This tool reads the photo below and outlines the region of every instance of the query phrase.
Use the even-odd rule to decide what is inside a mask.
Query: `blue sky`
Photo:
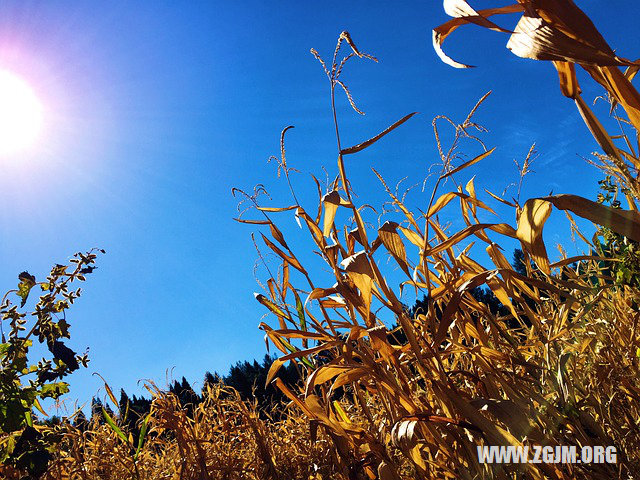
[[[267,158],[279,152],[279,133],[287,124],[297,127],[287,137],[289,162],[303,173],[294,180],[301,191],[310,191],[308,209],[315,209],[308,173],[323,177],[322,166],[335,175],[335,144],[326,77],[308,50],[313,47],[329,59],[339,33],[347,29],[360,49],[378,56],[380,63],[353,62],[343,76],[366,117],[354,114],[341,96],[339,109],[344,144],[357,144],[412,110],[421,114],[361,155],[348,160],[350,176],[363,201],[379,201],[379,186],[369,167],[375,166],[391,184],[408,175],[410,183],[420,183],[436,157],[430,120],[440,113],[459,121],[486,91],[494,91],[476,118],[491,131],[483,137],[488,147],[499,146],[494,155],[461,176],[461,182],[476,174],[476,188],[498,192],[517,178],[512,159],[522,160],[533,141],[540,155],[522,193],[523,198],[553,193],[577,193],[594,199],[599,175],[580,158],[597,149],[572,104],[560,94],[552,65],[518,59],[504,48],[508,37],[474,27],[460,29],[444,44],[450,56],[479,68],[458,71],[440,62],[431,48],[431,28],[447,20],[439,2],[253,2],[62,2],[7,1],[0,4],[0,68],[18,73],[32,85],[45,107],[45,131],[38,147],[26,155],[0,159],[0,284],[4,291],[14,287],[18,273],[25,269],[42,279],[54,263],[65,263],[74,252],[97,246],[107,250],[84,286],[84,295],[69,313],[73,349],[90,348],[90,367],[70,378],[72,397],[86,402],[102,385],[91,373],[100,372],[112,386],[139,394],[138,380],[151,379],[163,386],[168,376],[185,377],[198,386],[206,370],[225,373],[232,362],[265,355],[262,333],[257,327],[265,310],[253,300],[255,252],[249,235],[255,228],[234,222],[237,200],[231,196],[232,186],[248,189],[263,182],[273,194],[275,205],[290,203]],[[640,9],[634,2],[579,1],[618,54],[634,59],[640,49],[636,22]],[[568,232],[559,212],[545,236],[550,247]],[[291,238],[301,237],[290,215],[281,217]],[[590,102],[600,92],[583,78],[584,97]],[[504,18],[500,24],[513,27],[516,17]],[[474,2],[480,8],[495,4]],[[601,103],[595,111],[607,112]]]

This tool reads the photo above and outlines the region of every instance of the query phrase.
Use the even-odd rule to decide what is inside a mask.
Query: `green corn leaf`
[[[285,339],[281,337],[277,338],[285,347],[289,352],[294,353],[299,351],[300,350]],[[313,369],[315,366],[306,357],[302,357],[300,360],[307,366]]]
[[[148,422],[150,418],[151,414],[149,414],[144,418],[139,435],[138,440],[136,451],[134,455],[134,461],[136,461],[143,445],[147,430],[148,426]]]
[[[304,306],[297,291],[294,289],[292,289],[295,297],[298,316],[300,322],[300,326],[303,331],[307,331],[306,319],[304,310]]]
[[[102,408],[102,412],[105,419],[107,423],[111,428],[125,444],[129,443],[127,438],[126,436],[122,431],[116,424],[112,417],[107,412],[103,406]]]
[[[279,317],[288,318],[287,314],[274,303],[267,298],[267,297],[263,295],[258,293],[253,293],[257,301],[268,308],[271,311]]]

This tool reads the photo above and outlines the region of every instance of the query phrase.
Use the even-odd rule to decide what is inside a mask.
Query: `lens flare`
[[[0,70],[0,156],[5,156],[23,151],[33,146],[41,129],[43,117],[43,110],[42,105],[29,85],[19,77],[8,71]]]

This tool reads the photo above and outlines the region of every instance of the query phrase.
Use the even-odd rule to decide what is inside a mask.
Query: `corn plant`
[[[258,299],[272,319],[259,324],[269,343],[281,352],[267,376],[290,400],[285,413],[263,419],[253,405],[222,385],[207,385],[202,403],[188,410],[175,395],[151,386],[154,398],[146,441],[138,448],[113,417],[105,426],[95,420],[83,431],[65,424],[65,448],[58,452],[46,478],[215,479],[514,479],[633,478],[640,469],[640,417],[638,304],[640,299],[637,282],[617,280],[615,250],[602,247],[574,224],[575,214],[612,233],[618,243],[639,241],[637,135],[640,98],[631,83],[638,65],[616,55],[586,16],[570,1],[520,0],[515,5],[477,11],[463,0],[446,0],[444,10],[455,18],[434,30],[434,47],[444,61],[456,67],[468,67],[447,57],[441,43],[458,27],[471,22],[510,35],[509,48],[519,56],[554,62],[563,94],[572,99],[603,151],[591,161],[608,176],[604,197],[594,201],[575,195],[543,196],[522,201],[482,188],[482,178],[461,180],[470,165],[490,161],[494,148],[486,148],[483,127],[475,120],[478,110],[486,107],[486,95],[459,121],[440,115],[432,123],[437,144],[434,181],[425,180],[425,190],[404,192],[373,170],[389,200],[375,212],[349,183],[349,160],[415,116],[410,113],[369,139],[348,148],[343,145],[336,101],[341,90],[356,113],[362,113],[343,79],[346,64],[357,59],[376,60],[359,49],[346,31],[340,35],[330,63],[312,49],[327,77],[336,135],[336,172],[324,185],[314,176],[311,184],[318,192],[318,205],[302,206],[292,180],[296,171],[287,158],[284,139],[292,127],[282,130],[278,169],[292,196],[283,206],[264,203],[266,190],[261,184],[251,193],[235,189],[245,207],[237,220],[261,227],[259,255],[268,275]],[[618,464],[480,464],[475,447],[483,445],[609,445],[617,447]],[[574,72],[578,64],[605,88],[622,135],[610,136],[583,99]],[[570,258],[560,244],[558,259],[549,258],[542,230],[554,207],[565,211],[573,232],[583,243],[583,253]],[[288,361],[302,372],[303,383],[292,388],[277,378],[277,371]],[[274,218],[293,214],[312,247],[299,235],[285,235]],[[489,21],[494,14],[523,13],[514,31]],[[505,246],[518,241],[522,249],[520,265],[512,266],[505,256]],[[518,192],[530,170],[534,148],[519,167]],[[497,310],[473,291],[485,287],[504,307]],[[422,310],[407,309],[405,297],[425,299]],[[444,128],[452,129],[451,144],[443,144]],[[444,218],[458,219],[456,230]],[[485,252],[487,260],[480,263],[478,252]],[[415,196],[421,208],[410,207]],[[473,152],[466,161],[462,150]],[[617,114],[620,105],[628,118]]]
[[[342,478],[477,478],[507,478],[520,474],[532,478],[607,478],[618,473],[618,466],[533,464],[490,466],[478,463],[476,445],[616,445],[624,471],[634,472],[638,465],[636,437],[629,437],[636,423],[638,391],[630,385],[638,370],[633,347],[623,347],[625,342],[638,343],[633,313],[638,291],[611,289],[587,240],[584,255],[550,261],[541,233],[553,206],[571,212],[637,241],[639,231],[632,193],[631,210],[621,210],[574,195],[556,195],[530,199],[521,204],[488,191],[483,200],[473,180],[442,194],[440,187],[471,165],[484,161],[494,150],[477,141],[476,133],[483,129],[472,120],[484,97],[460,123],[441,116],[433,121],[441,170],[424,211],[412,212],[404,198],[376,172],[392,208],[373,230],[374,219],[365,219],[366,205],[357,205],[346,171],[347,157],[371,146],[413,116],[407,115],[377,135],[352,147],[342,147],[334,93],[340,86],[356,111],[352,96],[339,77],[350,58],[366,58],[345,31],[339,38],[330,66],[313,50],[329,79],[337,142],[337,177],[322,194],[319,207],[311,214],[299,203],[292,187],[293,206],[261,206],[259,196],[242,193],[262,218],[239,220],[268,226],[272,239],[263,234],[262,241],[280,260],[279,272],[267,279],[267,292],[256,297],[277,319],[277,328],[261,323],[268,339],[284,354],[272,366],[270,380],[285,361],[297,361],[306,372],[304,385],[296,391],[274,380],[300,412],[332,436]],[[275,214],[294,211],[332,275],[330,284],[318,284],[271,217]],[[607,395],[598,393],[598,384],[591,375],[602,370],[603,348],[607,353],[606,366],[620,373],[626,389],[618,405],[619,417],[602,410]],[[530,15],[532,1],[503,11],[467,12],[442,27],[436,45],[457,26],[470,22],[489,25],[486,15],[524,10]],[[526,256],[527,274],[516,272],[503,253],[500,239],[518,239]],[[411,319],[400,298],[404,289],[427,296],[427,310]],[[478,286],[487,286],[507,309],[507,315],[497,315],[470,293]],[[571,77],[563,81],[563,91],[573,95],[585,119],[603,145],[606,139],[576,90],[569,90]],[[480,211],[495,215],[490,200],[511,208],[515,222],[480,222]],[[453,233],[438,217],[455,203],[465,227]],[[382,271],[383,260],[392,261],[406,278],[396,288],[389,284]],[[474,141],[481,149],[471,160],[456,164],[462,142]],[[440,142],[440,122],[444,120],[453,128],[453,143],[446,147]],[[479,242],[492,263],[486,267],[473,258]],[[280,165],[291,187],[284,145],[285,130],[282,134]],[[399,345],[392,341],[391,323],[397,325],[407,342]],[[363,414],[357,421],[347,413],[350,406]],[[307,285],[295,287],[293,268]],[[601,68],[618,80],[613,63]],[[351,49],[341,62],[337,59],[344,44]],[[349,214],[346,224],[338,225],[339,211]],[[444,2],[450,7],[467,8],[466,2]],[[573,72],[568,56],[559,68]],[[346,397],[335,395],[341,388],[349,392]],[[614,334],[609,333],[614,322],[620,327]]]

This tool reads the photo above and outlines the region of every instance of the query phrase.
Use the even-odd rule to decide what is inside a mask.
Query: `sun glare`
[[[0,70],[0,157],[24,151],[33,145],[39,133],[42,122],[42,105],[28,84],[17,76],[7,71]]]

